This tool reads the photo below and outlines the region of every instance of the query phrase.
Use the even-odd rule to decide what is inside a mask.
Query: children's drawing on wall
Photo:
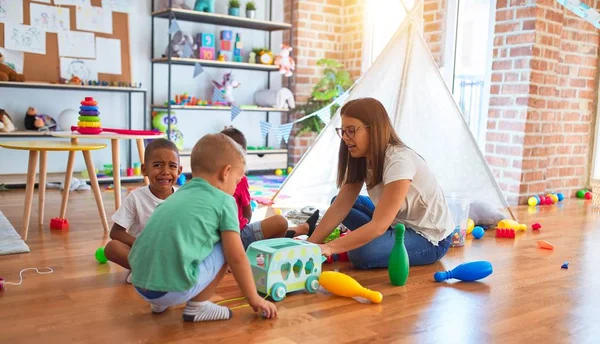
[[[0,22],[18,24],[23,22],[23,0],[0,0]]]
[[[30,5],[30,23],[34,26],[42,29],[48,32],[57,32],[70,30],[70,10],[67,8],[48,6],[32,3]]]
[[[79,78],[83,82],[98,80],[98,74],[96,66],[95,60],[64,58],[62,58],[61,56],[60,61],[61,69],[61,73],[60,77],[64,79],[69,80],[75,77]]]
[[[5,48],[11,50],[21,51],[39,54],[46,54],[46,33],[38,28],[27,25],[5,23],[5,35],[4,39],[5,43]]]
[[[58,6],[59,5],[79,6],[91,6],[91,4],[90,0],[54,0],[54,4]]]
[[[95,39],[94,33],[74,31],[62,31],[58,33],[58,38],[59,56],[63,57],[96,58]]]
[[[112,10],[113,12],[117,12],[130,13],[134,8],[134,0],[102,0],[102,8]]]
[[[83,6],[77,6],[76,11],[76,29],[82,31],[89,31],[109,34],[113,34],[112,12],[110,9],[106,10],[101,7],[91,6],[81,7]]]

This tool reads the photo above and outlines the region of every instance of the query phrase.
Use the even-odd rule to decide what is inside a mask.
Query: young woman
[[[444,256],[451,244],[451,237],[454,227],[453,219],[440,186],[427,164],[419,155],[404,144],[395,132],[385,109],[377,99],[363,98],[347,102],[342,108],[342,128],[335,128],[342,140],[339,151],[338,176],[337,182],[340,192],[308,240],[313,243],[321,244],[340,222],[352,231],[344,236],[320,246],[323,254],[327,256],[347,251],[354,266],[361,269],[387,267],[389,256],[395,241],[394,225],[401,222],[406,226],[405,243],[411,266],[432,264]],[[369,197],[359,195],[365,182]]]

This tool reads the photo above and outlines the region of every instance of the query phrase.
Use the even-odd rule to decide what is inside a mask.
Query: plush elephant
[[[191,10],[191,8],[190,7],[186,5],[186,1],[184,0],[172,0],[172,3],[171,8],[177,8]],[[169,0],[161,0],[160,7],[162,9],[167,9],[169,6]]]
[[[183,57],[183,50],[186,43],[188,43],[193,52],[197,49],[197,45],[194,41],[192,36],[189,34],[185,34],[181,31],[177,31],[172,37],[170,45],[166,48],[163,57],[168,57],[169,47],[171,50],[171,57]]]

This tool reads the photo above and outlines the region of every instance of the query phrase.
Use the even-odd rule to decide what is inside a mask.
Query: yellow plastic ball
[[[466,232],[467,236],[469,233],[470,235],[473,230],[475,226],[475,225],[473,220],[469,218],[467,221],[467,225]]]
[[[536,198],[534,197],[530,197],[528,200],[529,207],[530,206],[536,206],[538,203]]]
[[[552,194],[551,197],[554,203],[558,203],[559,201],[559,199],[557,195],[556,194]]]
[[[278,215],[282,215],[282,210],[278,208],[275,209],[275,214]]]
[[[290,174],[292,172],[293,168],[292,167],[288,167],[287,169],[287,173]]]
[[[275,173],[277,176],[281,176],[283,173],[284,172],[280,169],[277,169],[275,172]]]

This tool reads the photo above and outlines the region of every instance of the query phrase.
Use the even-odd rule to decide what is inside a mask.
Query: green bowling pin
[[[395,236],[395,243],[390,255],[388,263],[388,273],[392,285],[397,286],[405,286],[409,273],[409,258],[404,243],[405,226],[402,224],[397,224],[395,227],[396,238]]]

